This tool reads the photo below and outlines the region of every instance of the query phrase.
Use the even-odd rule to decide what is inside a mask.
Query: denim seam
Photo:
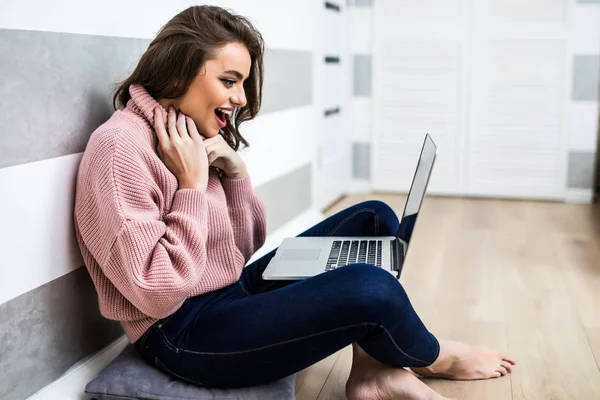
[[[147,329],[142,336],[140,344],[140,352],[143,349],[146,342],[146,340],[149,334],[150,329],[152,329],[152,327],[151,327]]]
[[[338,230],[347,222],[352,218],[361,213],[362,212],[370,212],[376,216],[378,216],[377,215],[374,209],[367,208],[363,208],[363,209],[358,210],[348,216],[336,226],[335,227],[327,236],[331,236]]]
[[[174,311],[172,314],[168,316],[161,320],[157,321],[158,322],[157,325],[159,328],[162,328],[172,317],[175,313]]]
[[[391,334],[386,327],[382,326],[381,325],[382,328],[386,333],[389,337],[391,341],[398,351],[402,353],[405,356],[413,360],[424,363],[428,365],[432,365],[433,361],[426,361],[412,356],[403,351],[397,344],[394,340]]]
[[[248,296],[252,296],[251,295],[246,289],[245,286],[240,279],[239,281],[238,279],[238,285],[239,283],[240,287],[244,293]]]
[[[162,339],[169,348],[177,353],[180,351],[196,355],[234,355],[248,353],[256,351],[263,350],[282,345],[291,343],[311,337],[314,337],[333,332],[349,328],[351,328],[363,325],[376,326],[381,326],[386,333],[387,333],[397,350],[405,356],[416,361],[430,365],[432,362],[421,360],[411,356],[402,350],[393,339],[386,327],[376,323],[360,323],[333,329],[305,336],[274,344],[253,349],[251,349],[235,352],[219,353],[199,352],[178,348],[170,343],[167,337],[163,333]]]
[[[165,345],[171,350],[177,353],[179,353],[179,351],[180,349],[172,344],[168,339],[164,333],[161,329],[158,329],[159,332],[161,336],[161,338]]]
[[[260,294],[265,292],[266,290],[267,289],[273,286],[277,283],[279,283],[276,281],[272,281],[266,285],[263,286],[260,290],[256,292],[256,294]]]

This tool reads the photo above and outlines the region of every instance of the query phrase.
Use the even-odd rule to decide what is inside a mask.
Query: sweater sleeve
[[[206,193],[193,189],[181,189],[176,191],[169,212],[162,216],[162,193],[158,193],[148,181],[152,181],[141,166],[144,162],[133,162],[124,156],[120,162],[117,158],[113,163],[111,185],[113,201],[102,202],[98,211],[100,221],[112,221],[119,224],[109,248],[102,252],[104,257],[98,262],[102,271],[123,296],[144,314],[154,318],[162,318],[177,310],[190,295],[201,279],[207,263],[206,246],[208,207]]]
[[[236,245],[244,257],[246,263],[258,249],[264,244],[266,237],[266,209],[264,203],[252,186],[251,180],[249,176],[242,179],[230,179],[224,176],[221,179],[227,201],[230,218],[233,226]]]

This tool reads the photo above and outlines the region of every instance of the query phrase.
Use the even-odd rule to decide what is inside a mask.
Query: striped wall
[[[598,125],[600,110],[599,96],[600,86],[600,0],[578,0],[574,12],[572,49],[573,53],[573,74],[571,99],[569,113],[570,117],[568,151],[567,187],[569,192],[575,197],[591,198],[593,192],[597,150],[600,144]]]
[[[370,169],[371,141],[370,129],[372,110],[371,92],[372,76],[371,68],[372,56],[372,0],[350,0],[351,28],[351,42],[353,57],[353,76],[351,109],[352,107],[352,192],[370,191],[370,183],[371,173]]]
[[[0,112],[0,208],[6,210],[0,235],[0,251],[3,255],[0,270],[0,398],[4,400],[24,399],[57,378],[78,360],[103,347],[122,333],[119,325],[99,316],[95,291],[82,262],[74,236],[72,214],[75,177],[80,158],[91,132],[112,114],[111,97],[114,86],[130,72],[155,33],[172,15],[197,2],[177,1],[155,3],[149,8],[142,0],[81,2],[74,0],[48,3],[40,0],[3,0],[0,10],[0,95],[4,100]],[[264,36],[266,44],[264,104],[260,116],[242,127],[242,132],[252,146],[241,151],[257,189],[267,205],[268,231],[272,231],[311,207],[311,165],[314,155],[313,130],[312,81],[312,4],[303,0],[282,2],[274,0],[210,2],[230,8],[252,20]],[[291,6],[296,18],[284,18]]]

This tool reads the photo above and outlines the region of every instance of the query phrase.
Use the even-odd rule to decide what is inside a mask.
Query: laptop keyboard
[[[342,240],[334,241],[331,248],[326,266],[326,271],[332,270],[339,267],[355,263],[367,263],[381,267],[382,257],[382,240]]]

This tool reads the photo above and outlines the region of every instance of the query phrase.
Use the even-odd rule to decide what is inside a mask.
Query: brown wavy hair
[[[247,104],[239,109],[232,122],[228,120],[226,127],[221,130],[225,140],[235,151],[239,149],[240,143],[247,147],[249,143],[239,134],[239,127],[242,122],[253,119],[259,111],[262,102],[264,41],[260,33],[247,19],[216,6],[192,6],[178,14],[162,27],[141,58],[132,74],[120,84],[113,98],[113,105],[115,109],[126,106],[131,97],[129,91],[130,84],[142,85],[154,99],[175,99],[185,94],[196,76],[206,61],[213,58],[217,49],[229,43],[240,43],[248,49],[251,59],[251,68],[248,78],[244,83]]]

